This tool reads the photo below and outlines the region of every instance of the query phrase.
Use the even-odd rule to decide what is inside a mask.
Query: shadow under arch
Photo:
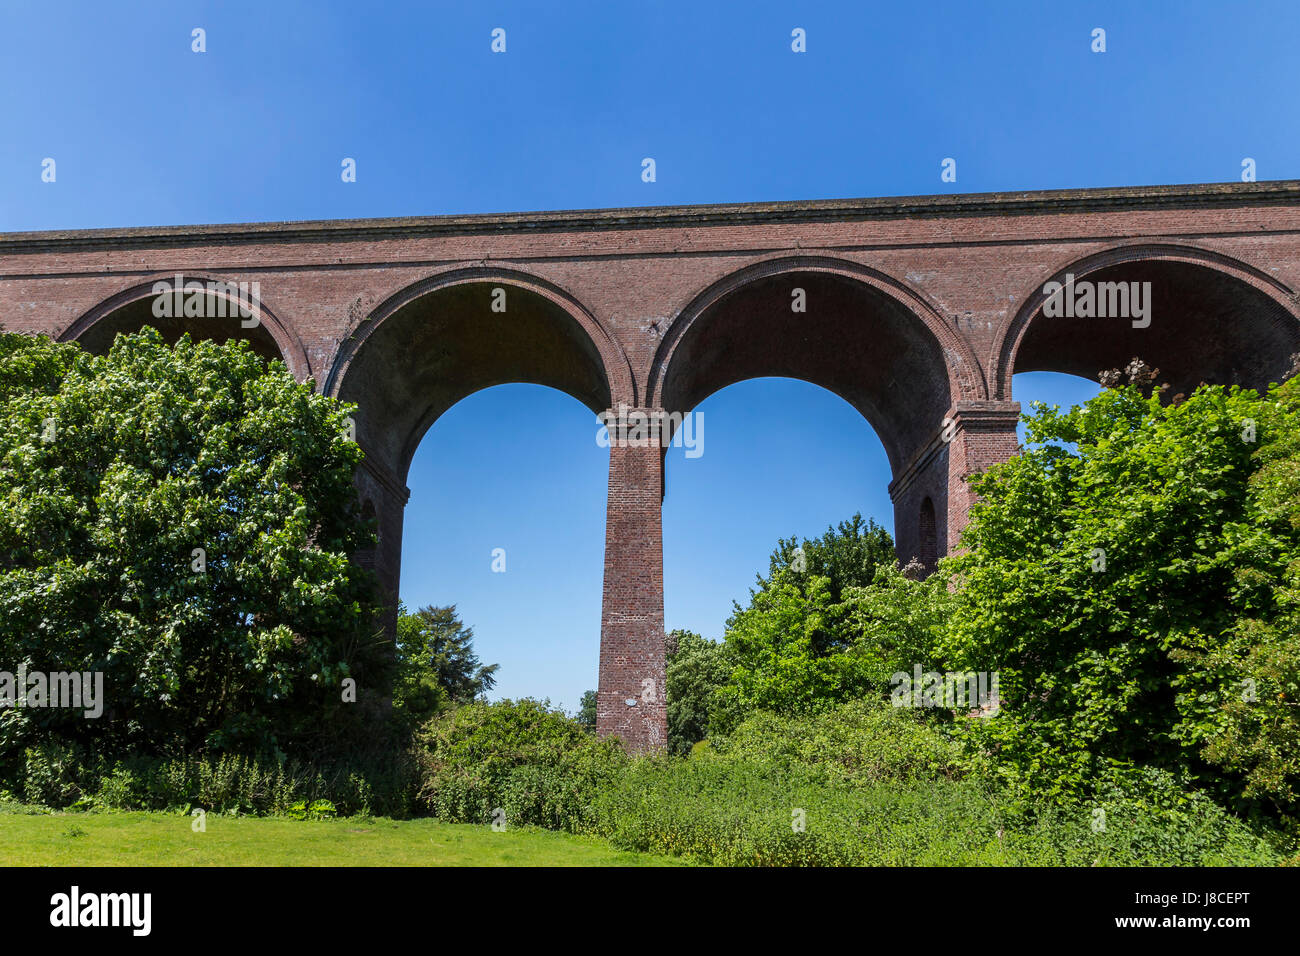
[[[1160,380],[1171,384],[1171,394],[1189,393],[1201,382],[1262,388],[1284,376],[1292,354],[1300,350],[1300,322],[1292,290],[1272,276],[1231,257],[1191,245],[1159,243],[1128,243],[1066,262],[1026,293],[1017,315],[1002,330],[993,351],[997,364],[990,377],[996,398],[1011,399],[1014,374],[1035,371],[1065,372],[1095,381],[1100,370],[1123,367],[1135,356],[1161,370]],[[1043,314],[1048,282],[1064,282],[1066,274],[1095,283],[1150,282],[1150,325],[1134,328],[1131,318],[1068,318]]]
[[[136,331],[148,325],[156,328],[167,342],[174,342],[187,332],[194,338],[222,342],[237,339],[248,340],[254,352],[270,360],[282,360],[297,380],[304,381],[311,375],[310,364],[298,336],[258,297],[257,325],[243,327],[237,298],[221,290],[241,281],[205,274],[184,274],[185,283],[200,282],[206,289],[211,282],[218,291],[204,291],[205,300],[221,299],[223,317],[160,317],[153,314],[157,283],[174,283],[175,273],[157,275],[132,285],[99,302],[76,319],[57,336],[57,341],[78,343],[92,353],[106,353],[119,333]]]
[[[920,294],[882,272],[850,261],[822,256],[784,256],[765,260],[725,276],[697,295],[673,322],[658,349],[651,368],[649,405],[685,413],[720,388],[746,379],[771,376],[799,379],[824,387],[857,408],[879,436],[895,472],[907,464],[939,430],[944,415],[957,399],[985,399],[984,377],[968,345]],[[792,292],[799,287],[805,291],[807,312],[792,312]]]
[[[882,443],[894,480],[890,485],[897,553],[903,563],[922,554],[923,534],[931,534],[941,555],[947,550],[949,514],[948,448],[940,440],[946,414],[959,402],[987,400],[983,374],[967,343],[920,294],[888,275],[859,264],[824,256],[782,256],[765,260],[728,275],[701,292],[674,321],[656,355],[650,378],[650,405],[685,414],[718,389],[747,379],[770,377],[798,379],[825,388],[858,410]],[[922,498],[931,497],[936,528],[922,529]],[[793,312],[794,294],[802,288],[807,311]]]
[[[635,401],[630,365],[616,341],[585,307],[565,291],[531,274],[507,268],[485,266],[448,270],[406,286],[380,303],[340,347],[325,384],[324,393],[358,405],[357,434],[365,449],[402,481],[422,436],[443,413],[468,395],[498,384],[525,383],[556,387],[598,413],[619,401]],[[527,427],[528,409],[519,409],[520,427]]]

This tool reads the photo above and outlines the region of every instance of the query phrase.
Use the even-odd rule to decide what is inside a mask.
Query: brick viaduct
[[[397,594],[408,464],[425,431],[451,406],[477,389],[524,381],[562,389],[598,413],[621,406],[687,412],[719,388],[756,376],[786,376],[818,383],[853,404],[874,428],[888,454],[898,556],[932,562],[956,545],[971,500],[963,477],[1015,452],[1018,408],[1010,387],[1016,371],[1051,370],[1089,376],[1139,355],[1182,390],[1202,381],[1260,386],[1281,378],[1300,342],[1300,181],[417,218],[0,234],[0,321],[11,331],[36,331],[102,351],[117,332],[154,324],[169,336],[244,337],[326,393],[357,404],[357,437],[367,456],[356,483],[380,530],[372,562],[391,598]],[[610,453],[598,706],[599,729],[643,750],[665,740],[661,504],[665,491],[663,453],[656,447],[612,447]],[[233,320],[154,319],[152,286],[178,273],[189,279],[260,282],[263,321],[250,330]],[[1044,285],[1069,273],[1080,280],[1152,283],[1152,322],[1144,329],[1125,319],[1052,318],[1043,314]],[[804,289],[806,313],[791,311],[794,289]],[[491,310],[496,288],[506,289],[506,312]]]

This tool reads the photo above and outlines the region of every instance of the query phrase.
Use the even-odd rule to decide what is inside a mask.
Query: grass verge
[[[315,821],[207,815],[205,832],[193,832],[190,817],[163,812],[0,812],[0,865],[9,866],[681,866],[681,860],[659,855],[617,850],[604,840],[530,828],[493,831],[490,826],[446,823],[430,819],[399,821],[382,818],[345,818]]]

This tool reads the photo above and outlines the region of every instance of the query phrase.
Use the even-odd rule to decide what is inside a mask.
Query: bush
[[[1006,843],[1020,865],[1085,866],[1220,866],[1279,865],[1288,852],[1296,853],[1282,833],[1268,829],[1256,830],[1224,810],[1203,794],[1189,790],[1173,776],[1157,770],[1149,769],[1114,775],[1098,786],[1096,799],[1071,806],[1039,804],[1032,813],[1022,816],[1010,810]]]
[[[1275,622],[1283,611],[1287,570],[1300,552],[1300,526],[1261,515],[1262,494],[1257,474],[1271,444],[1300,430],[1300,408],[1236,387],[1202,386],[1183,402],[1166,403],[1134,386],[1110,390],[1065,413],[1040,407],[1028,421],[1028,449],[973,481],[981,502],[973,506],[960,551],[941,566],[962,585],[949,626],[946,662],[950,669],[999,672],[1001,708],[985,729],[1004,766],[1031,794],[1066,799],[1090,796],[1112,766],[1151,766],[1181,775],[1225,801],[1271,799],[1279,812],[1289,808],[1296,792],[1286,783],[1295,766],[1274,758],[1297,739],[1291,706],[1275,695],[1295,682],[1297,654],[1284,640],[1263,656],[1247,651],[1259,637],[1239,638],[1244,621]],[[1286,471],[1264,487],[1283,492],[1293,487]],[[1242,700],[1246,682],[1258,683],[1259,702]]]
[[[790,770],[759,760],[642,760],[631,767],[621,788],[604,794],[599,805],[602,829],[616,846],[643,851],[669,853],[719,865],[970,865],[1003,862],[996,835],[998,824],[995,805],[976,785],[937,780],[918,788],[891,782],[855,788],[826,785],[804,770]]]
[[[847,584],[836,592],[829,578],[797,574],[788,568],[777,570],[744,610],[738,609],[729,620],[726,641],[718,650],[719,664],[726,664],[724,685],[709,693],[709,730],[726,732],[757,709],[792,715],[821,713],[849,700],[889,696],[893,677],[898,672],[912,673],[916,665],[927,671],[938,665],[955,599],[942,576],[913,581],[895,562],[875,564],[872,578],[859,584]]]
[[[743,760],[646,758],[634,762],[624,774],[621,786],[604,791],[598,802],[599,830],[620,848],[679,855],[707,863],[733,866],[974,865],[1272,865],[1282,860],[1279,849],[1203,797],[1182,811],[1168,811],[1116,793],[1105,806],[1105,829],[1093,829],[1098,819],[1091,808],[1052,808],[1028,815],[1016,813],[976,782],[939,779],[906,783],[892,780],[856,785],[826,783],[806,768],[750,759]]]
[[[596,740],[575,720],[539,701],[504,701],[495,703],[472,703],[430,720],[416,737],[424,776],[418,793],[421,805],[439,818],[455,822],[486,823],[498,818],[500,809],[508,826],[534,825],[574,832],[591,832],[595,794],[614,784],[627,760],[616,739]]]
[[[851,702],[819,716],[789,718],[762,711],[745,720],[730,736],[713,739],[711,750],[723,759],[764,760],[784,772],[802,769],[819,781],[867,784],[890,780],[911,781],[980,777],[987,773],[987,761],[981,754],[971,753],[927,722],[915,710],[895,707],[888,702],[871,699]]]
[[[51,742],[45,742],[25,749],[21,792],[28,803],[55,808],[67,807],[94,790],[94,769],[86,753],[80,746]]]
[[[666,641],[665,682],[667,737],[667,748],[670,753],[681,755],[689,751],[693,745],[706,738],[709,731],[709,716],[716,690],[726,682],[731,670],[725,646],[720,642],[708,640],[691,631],[677,629],[668,634]]]
[[[728,731],[757,708],[789,714],[814,713],[882,689],[876,655],[864,654],[858,645],[862,627],[853,618],[855,589],[872,585],[878,569],[893,563],[893,541],[885,530],[857,515],[815,540],[781,539],[769,560],[769,577],[759,576],[746,608],[736,604],[728,623],[719,666],[727,670],[727,684],[709,692],[709,731]]]
[[[233,755],[171,759],[135,757],[114,763],[98,775],[86,769],[83,761],[74,764],[45,757],[29,760],[24,793],[30,801],[53,807],[79,806],[119,810],[167,810],[199,807],[214,813],[319,817],[325,804],[341,815],[374,814],[400,818],[411,815],[417,778],[417,762],[408,754],[399,754],[379,764],[367,765],[361,763],[315,766],[288,761],[281,765]]]

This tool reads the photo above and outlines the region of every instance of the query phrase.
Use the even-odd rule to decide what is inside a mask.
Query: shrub
[[[993,802],[974,785],[944,781],[913,788],[893,782],[855,788],[826,785],[802,769],[781,768],[759,760],[689,760],[642,759],[629,769],[622,787],[603,793],[598,806],[602,830],[616,846],[640,851],[670,853],[720,865],[964,865],[998,862],[997,819]]]
[[[418,766],[409,754],[398,754],[380,764],[366,765],[361,763],[315,766],[290,761],[281,765],[233,755],[171,759],[135,757],[113,764],[88,791],[94,807],[123,810],[158,810],[197,807],[216,813],[301,816],[302,809],[327,804],[340,814],[376,814],[398,818],[411,815]],[[320,815],[317,811],[309,812],[311,819]]]
[[[25,800],[30,803],[53,808],[65,808],[94,789],[94,774],[93,765],[85,751],[78,745],[48,741],[25,749],[21,791]]]
[[[715,691],[727,681],[731,669],[723,643],[708,640],[693,632],[679,629],[668,634],[666,644],[665,690],[666,698],[667,748],[671,754],[684,754],[695,744],[708,736],[709,716]]]
[[[893,674],[938,666],[954,599],[941,576],[914,581],[894,562],[875,564],[872,578],[861,583],[847,583],[837,592],[831,579],[778,568],[744,610],[738,609],[729,620],[725,643],[719,647],[720,662],[727,665],[725,684],[709,694],[710,730],[726,732],[758,708],[785,714],[815,714],[855,699],[889,696]]]
[[[726,626],[723,660],[729,673],[727,683],[710,694],[709,731],[727,731],[757,708],[790,714],[817,712],[879,690],[878,661],[863,654],[857,644],[861,629],[852,619],[854,589],[871,585],[879,568],[893,562],[893,543],[885,529],[857,515],[815,540],[781,539],[769,560],[769,577],[759,576],[747,607],[736,604]]]
[[[853,785],[828,783],[802,766],[781,766],[762,760],[642,758],[628,768],[619,787],[605,790],[598,800],[599,829],[619,848],[679,855],[708,863],[733,866],[972,865],[1273,865],[1283,858],[1275,840],[1262,837],[1202,796],[1173,812],[1116,792],[1102,807],[1106,812],[1104,829],[1097,829],[1094,808],[1045,808],[1030,814],[1016,812],[977,782],[942,779],[906,782],[891,780]]]
[[[1291,648],[1254,661],[1235,638],[1244,620],[1276,621],[1288,565],[1300,550],[1298,529],[1279,518],[1262,520],[1257,473],[1266,446],[1300,429],[1300,409],[1237,387],[1203,386],[1184,401],[1169,403],[1127,385],[1065,412],[1040,407],[1027,421],[1030,448],[974,480],[981,501],[972,508],[961,552],[942,565],[962,585],[949,630],[948,665],[957,669],[1000,672],[1001,709],[987,729],[1003,763],[1035,794],[1066,798],[1090,794],[1112,766],[1143,765],[1184,774],[1222,798],[1267,796],[1284,805],[1293,798],[1286,764],[1270,756],[1297,738],[1278,699],[1241,707],[1243,680],[1255,677],[1261,691],[1281,691],[1296,678]],[[1231,724],[1236,740],[1213,744]],[[1242,423],[1263,422],[1257,435]]]
[[[871,699],[851,702],[821,715],[789,718],[762,711],[745,720],[730,736],[713,739],[713,751],[723,759],[764,760],[784,772],[801,768],[820,781],[867,784],[890,780],[909,781],[982,777],[987,771],[987,761],[980,753],[973,753],[922,719],[916,710],[895,707],[886,701]]]
[[[616,739],[596,740],[575,720],[539,701],[506,701],[495,703],[472,703],[430,720],[419,732],[417,749],[424,773],[418,795],[421,805],[440,818],[457,822],[487,823],[502,809],[508,826],[535,825],[575,832],[588,832],[593,825],[592,809],[596,792],[614,783],[627,760]]]

